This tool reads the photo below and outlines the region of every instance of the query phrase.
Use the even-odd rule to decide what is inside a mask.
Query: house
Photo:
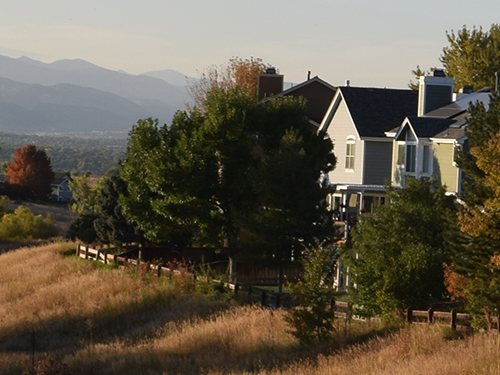
[[[386,203],[385,187],[391,176],[393,145],[393,139],[386,137],[387,132],[400,126],[403,119],[408,116],[417,114],[418,104],[418,94],[415,90],[403,89],[371,88],[345,86],[338,88],[320,125],[319,130],[332,139],[334,146],[334,152],[337,157],[337,166],[328,176],[329,181],[336,185],[336,191],[330,198],[330,208],[338,213],[338,221],[347,222],[351,225],[356,222],[359,213],[365,211],[371,212],[378,206]]]
[[[276,97],[285,96],[292,96],[297,98],[301,97],[306,100],[307,115],[314,131],[317,131],[325,115],[336,92],[337,88],[328,83],[317,76],[312,78],[308,77],[306,81],[293,86],[286,90],[276,95]]]
[[[72,200],[72,192],[70,189],[69,182],[73,180],[68,173],[54,173],[54,177],[53,181],[51,185],[52,191],[52,195],[51,199],[61,202],[66,202]]]
[[[448,194],[460,195],[463,173],[456,165],[455,158],[457,150],[468,148],[466,132],[466,121],[470,103],[482,102],[488,109],[489,99],[489,89],[474,92],[469,88],[461,89],[458,94],[453,94],[454,84],[453,78],[445,77],[441,70],[434,70],[430,75],[419,77],[419,107],[417,116],[407,116],[399,127],[386,133],[388,137],[393,139],[393,155],[391,171],[391,185],[400,187],[404,186],[408,178],[435,178],[438,186],[445,186]]]

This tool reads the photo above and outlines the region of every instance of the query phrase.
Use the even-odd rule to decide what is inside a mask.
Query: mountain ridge
[[[123,132],[125,137],[132,125],[142,118],[149,117],[159,118],[162,123],[169,123],[177,110],[182,110],[190,100],[185,87],[169,83],[167,80],[150,76],[146,74],[136,75],[106,69],[81,59],[66,59],[47,64],[24,56],[16,59],[0,55],[0,131],[21,132],[40,132],[42,128],[59,133],[83,132],[102,131]],[[172,71],[174,76],[183,76],[182,73]]]

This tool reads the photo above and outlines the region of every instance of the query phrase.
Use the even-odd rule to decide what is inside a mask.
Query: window
[[[431,168],[431,164],[430,164],[432,159],[431,156],[431,149],[430,145],[424,145],[423,148],[423,156],[422,173],[425,174],[430,174]]]
[[[347,139],[346,149],[345,168],[347,169],[354,170],[355,152],[355,140],[351,139]]]
[[[400,166],[404,165],[405,163],[405,144],[401,143],[399,143],[398,146],[398,150],[397,165]]]
[[[405,171],[408,173],[415,173],[416,169],[416,153],[417,147],[418,146],[410,144],[406,145],[406,156]]]

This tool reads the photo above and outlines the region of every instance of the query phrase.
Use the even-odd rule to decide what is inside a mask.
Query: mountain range
[[[125,137],[132,126],[140,119],[148,117],[158,118],[161,123],[169,123],[177,110],[185,108],[185,104],[191,102],[186,87],[188,78],[181,73],[171,70],[149,72],[139,75],[133,75],[125,72],[109,70],[80,59],[72,60],[60,60],[48,64],[25,57],[13,58],[0,55],[0,131],[18,133],[58,134],[86,136],[111,135],[118,137]]]

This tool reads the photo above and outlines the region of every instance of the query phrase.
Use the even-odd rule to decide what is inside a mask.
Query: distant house
[[[51,185],[52,191],[52,200],[62,202],[66,202],[72,200],[72,193],[70,189],[69,182],[73,180],[68,173],[54,173],[54,179]]]
[[[312,126],[313,131],[317,131],[322,120],[335,94],[337,88],[328,83],[317,76],[311,78],[308,76],[307,80],[293,86],[283,91],[283,75],[276,74],[275,69],[269,69],[259,76],[259,81],[258,94],[260,99],[275,97],[292,96],[296,98],[303,97],[306,101],[306,106],[307,116]]]
[[[307,116],[315,131],[318,129],[320,124],[323,119],[336,92],[337,88],[328,83],[317,76],[315,76],[284,91],[276,95],[276,97],[285,96],[292,96],[297,98],[301,97],[305,99],[306,101]]]

